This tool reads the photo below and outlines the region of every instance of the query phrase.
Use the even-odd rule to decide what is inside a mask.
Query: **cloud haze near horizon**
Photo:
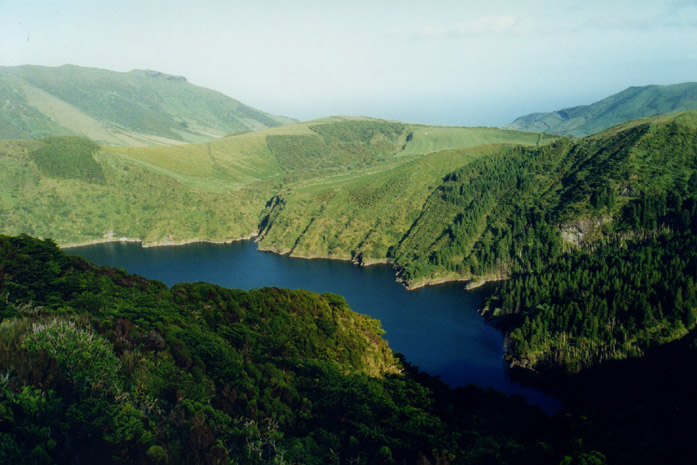
[[[263,0],[258,2],[169,0],[136,1],[60,0],[0,0],[0,65],[30,64],[56,66],[66,63],[121,71],[151,69],[187,77],[192,83],[217,90],[261,110],[305,120],[329,115],[350,114],[423,123],[457,125],[502,125],[523,114],[589,103],[634,85],[665,84],[697,80],[697,2],[680,0],[647,2],[634,0],[569,2],[549,1],[492,2],[454,1],[416,2],[405,0],[336,2]]]

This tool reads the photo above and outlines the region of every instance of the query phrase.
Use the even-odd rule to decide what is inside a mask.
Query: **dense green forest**
[[[575,245],[582,247],[620,235],[626,236],[657,226],[647,216],[650,208],[681,208],[677,201],[697,191],[697,116],[692,112],[662,120],[641,121],[618,127],[596,136],[582,139],[562,139],[540,148],[520,147],[505,148],[490,156],[481,158],[445,176],[442,183],[432,192],[420,216],[402,240],[390,253],[407,283],[433,280],[441,276],[465,279],[484,277],[496,279],[539,269]],[[667,206],[649,205],[660,198],[674,203]]]
[[[585,202],[584,207],[596,215],[609,217],[613,221],[600,221],[595,236],[585,238],[579,247],[560,247],[561,231],[537,237],[535,243],[547,248],[546,252],[527,260],[525,252],[518,255],[519,265],[531,264],[527,267],[515,266],[513,278],[501,285],[496,296],[489,301],[485,312],[508,323],[513,329],[510,335],[508,357],[523,366],[539,369],[562,369],[576,371],[609,358],[640,357],[647,348],[681,338],[694,328],[697,320],[697,298],[695,294],[697,269],[697,134],[684,126],[671,124],[658,128],[635,128],[647,132],[634,151],[604,159],[596,155],[583,163],[582,168],[566,178],[572,180],[583,179],[585,190],[569,182],[572,187],[561,191],[555,210],[549,208],[546,219],[558,224],[574,202]],[[538,224],[528,222],[528,230],[540,230]]]
[[[489,301],[486,311],[513,327],[509,337],[508,357],[517,364],[540,370],[561,368],[574,372],[607,359],[642,356],[647,348],[681,338],[694,328],[697,321],[697,299],[695,284],[697,277],[697,237],[688,230],[660,234],[641,240],[619,241],[600,246],[593,253],[569,252],[544,269],[524,275],[518,275],[501,285],[496,296]]]
[[[0,293],[2,297],[0,337],[0,462],[5,463],[251,463],[450,463],[554,463],[603,455],[573,438],[554,434],[555,424],[569,419],[551,418],[517,400],[473,387],[452,391],[395,357],[381,338],[380,323],[350,311],[340,296],[269,288],[244,292],[202,283],[168,286],[114,269],[94,266],[79,258],[67,256],[50,241],[4,236],[0,238]]]
[[[345,121],[311,126],[308,128],[316,135],[274,135],[267,138],[269,148],[278,161],[283,170],[288,173],[301,171],[335,170],[344,171],[352,168],[369,165],[374,161],[381,160],[399,150],[398,141],[406,128],[404,124],[384,122],[380,124],[370,121]]]
[[[55,136],[42,139],[42,146],[31,153],[31,159],[42,173],[49,177],[81,180],[88,183],[104,183],[105,179],[102,167],[95,161],[93,154],[99,150],[99,146],[91,140],[85,138],[65,136],[60,137]]]
[[[674,367],[697,362],[697,343],[654,356],[650,365],[610,368],[616,382],[605,373],[585,373],[562,390],[569,408],[550,416],[518,399],[472,386],[452,390],[392,353],[382,338],[379,322],[350,311],[342,296],[268,288],[240,292],[205,283],[167,285],[119,270],[91,265],[82,259],[65,255],[50,241],[0,235],[0,463],[27,464],[69,463],[220,464],[312,463],[361,464],[527,464],[682,463],[694,456],[693,427],[684,420],[693,416],[694,373]],[[627,383],[640,383],[646,389],[627,397]],[[599,411],[595,391],[606,397]],[[664,369],[669,376],[655,376]]]

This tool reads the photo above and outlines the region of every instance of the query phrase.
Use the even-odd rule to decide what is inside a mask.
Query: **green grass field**
[[[130,146],[165,145],[202,142],[234,133],[268,128],[296,121],[289,118],[275,116],[256,110],[218,92],[190,84],[185,78],[146,70],[136,70],[126,73],[67,65],[58,68],[26,65],[14,67],[0,67],[0,100],[3,104],[0,120],[0,138],[38,138],[54,135],[82,135],[102,144]]]
[[[53,238],[62,245],[118,238],[140,239],[153,244],[198,240],[227,241],[259,234],[260,247],[304,257],[329,257],[369,263],[386,260],[390,249],[396,247],[419,216],[428,197],[448,173],[499,150],[500,144],[528,144],[534,146],[554,139],[533,134],[485,128],[451,128],[422,126],[362,118],[335,117],[234,135],[192,145],[137,147],[103,146],[82,163],[98,168],[99,182],[61,175],[66,168],[58,165],[48,172],[35,163],[46,142],[0,142],[0,181],[5,187],[0,198],[0,209],[3,219],[2,232],[13,234],[25,233]]]

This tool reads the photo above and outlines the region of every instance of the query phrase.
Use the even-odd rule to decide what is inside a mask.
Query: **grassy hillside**
[[[260,248],[306,257],[329,257],[353,260],[365,264],[386,260],[390,249],[398,244],[418,217],[428,196],[446,174],[498,149],[492,146],[455,150],[445,150],[424,156],[404,157],[375,169],[337,175],[295,183],[278,193],[263,212],[259,240]]]
[[[248,237],[257,229],[258,215],[273,192],[271,188],[263,183],[238,189],[235,196],[192,189],[166,174],[135,163],[128,159],[103,150],[90,155],[90,159],[101,170],[103,181],[96,183],[78,176],[66,177],[55,175],[40,168],[35,161],[38,153],[48,147],[45,142],[14,142],[0,141],[0,182],[4,186],[0,198],[0,213],[3,231],[11,233],[26,233],[55,238],[64,244],[89,242],[96,240],[124,238],[141,239],[149,243],[166,243],[200,239],[222,241]]]
[[[518,130],[566,135],[581,137],[596,133],[613,126],[640,118],[662,115],[697,109],[697,83],[683,83],[672,85],[660,86],[656,85],[640,87],[632,87],[590,105],[584,105],[547,113],[535,113],[517,118],[506,128]]]
[[[353,161],[343,163],[350,169],[332,170],[328,176],[315,176],[309,179],[296,172],[292,182],[284,185],[262,214],[259,242],[261,248],[307,257],[328,257],[353,260],[365,264],[388,260],[390,248],[395,247],[419,215],[426,199],[447,173],[498,150],[502,144],[545,144],[555,138],[487,128],[447,128],[403,125],[400,136],[394,139],[392,151],[381,154],[374,146],[369,155],[349,154]],[[338,126],[334,124],[319,127],[329,130]]]
[[[3,104],[2,118],[6,120],[0,130],[0,137],[17,139],[38,138],[50,135],[78,134],[88,137],[100,143],[123,145],[144,145],[198,142],[242,131],[262,129],[288,123],[292,120],[263,113],[217,92],[189,84],[185,78],[152,71],[137,70],[125,73],[67,65],[55,68],[28,65],[16,67],[0,67],[0,100]]]
[[[308,256],[323,255],[346,259],[385,260],[388,248],[396,243],[417,215],[428,193],[444,175],[493,149],[482,148],[418,155],[412,145],[438,149],[452,144],[464,131],[470,135],[461,144],[495,140],[537,143],[538,135],[494,129],[433,128],[435,137],[409,125],[369,119],[338,117],[239,134],[199,144],[161,147],[105,147],[97,151],[90,149],[78,165],[64,157],[78,156],[61,148],[64,159],[47,170],[43,156],[52,144],[68,146],[77,138],[59,138],[22,142],[0,141],[0,175],[4,188],[0,198],[3,232],[13,234],[26,233],[53,238],[63,245],[115,238],[141,239],[151,244],[201,240],[225,241],[248,237],[259,231],[263,233],[262,246]],[[98,182],[86,175],[62,175],[69,166],[95,170]],[[314,221],[326,202],[332,203],[319,221]],[[273,206],[280,200],[289,208],[283,212]],[[336,223],[333,214],[346,216],[345,224]],[[282,224],[296,224],[284,231]],[[315,240],[313,249],[303,245]],[[450,130],[454,137],[444,137]]]

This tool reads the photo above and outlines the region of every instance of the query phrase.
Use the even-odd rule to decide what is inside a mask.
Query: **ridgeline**
[[[190,84],[185,78],[148,70],[135,70],[125,73],[68,65],[52,67],[26,65],[13,67],[0,67],[0,99],[3,103],[3,110],[0,114],[0,139],[36,139],[51,136],[74,135],[90,138],[101,144],[135,146],[148,145],[166,145],[199,142],[243,131],[262,129],[296,121],[264,113],[215,91]]]
[[[509,129],[582,137],[597,133],[613,126],[641,118],[672,114],[697,109],[697,83],[689,82],[679,84],[632,87],[589,105],[582,105],[546,113],[535,113],[519,117],[505,127]]]

